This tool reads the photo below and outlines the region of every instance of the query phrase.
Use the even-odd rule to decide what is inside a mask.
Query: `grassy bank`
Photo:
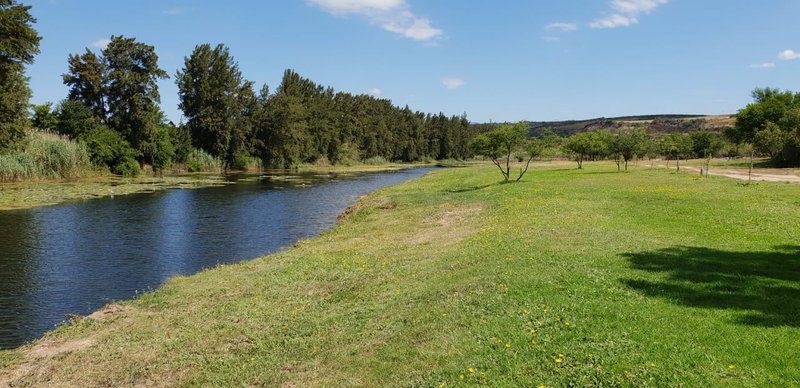
[[[284,252],[175,279],[157,291],[113,306],[52,333],[33,345],[0,353],[0,383],[98,385],[262,385],[459,385],[465,383],[500,385],[720,385],[783,386],[800,384],[800,284],[800,244],[796,232],[800,226],[800,186],[768,183],[746,186],[735,180],[676,174],[665,169],[635,168],[619,175],[612,164],[602,162],[578,171],[569,166],[539,167],[518,184],[499,184],[494,166],[441,170],[421,179],[381,190],[369,196],[335,229]]]

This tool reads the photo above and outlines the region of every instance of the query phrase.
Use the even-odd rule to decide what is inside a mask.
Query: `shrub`
[[[374,165],[387,164],[388,162],[384,157],[380,156],[377,156],[366,159],[361,162],[368,165]]]
[[[92,161],[96,164],[102,166],[107,166],[111,172],[117,174],[125,176],[135,176],[139,174],[139,166],[136,160],[138,154],[119,133],[104,126],[96,126],[95,128],[81,136],[81,140],[88,146],[89,154]]]
[[[36,170],[35,163],[32,157],[21,152],[15,152],[10,154],[4,154],[0,155],[0,182],[11,182],[35,178],[36,174]]]
[[[55,126],[56,131],[60,134],[76,138],[87,132],[91,131],[96,125],[94,116],[90,108],[86,107],[82,102],[73,100],[63,100],[56,109],[57,122]]]
[[[61,136],[50,134],[37,133],[30,136],[25,148],[25,153],[34,159],[38,175],[45,177],[57,178],[59,177],[64,178],[79,177],[82,173],[91,169],[91,164],[88,151],[85,145]]]
[[[187,171],[192,172],[209,172],[222,170],[220,161],[204,151],[199,149],[193,149],[187,157],[186,162]]]
[[[259,170],[261,167],[261,160],[244,152],[237,152],[233,155],[230,167],[231,169],[240,170]]]
[[[5,182],[31,179],[54,178],[72,178],[80,176],[91,171],[91,164],[88,151],[85,145],[61,136],[41,133],[31,133],[25,141],[22,150],[0,155],[0,180]]]

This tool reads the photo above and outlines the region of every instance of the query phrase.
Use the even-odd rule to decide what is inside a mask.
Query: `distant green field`
[[[172,280],[165,287],[46,336],[39,344],[0,354],[0,384],[147,385],[356,385],[451,386],[467,384],[544,386],[583,385],[790,386],[800,382],[800,185],[765,183],[746,186],[739,181],[634,167],[630,173],[617,173],[613,163],[596,163],[579,172],[571,165],[538,166],[518,184],[501,184],[493,166],[440,170],[423,178],[379,191],[365,198],[336,229],[281,253]]]

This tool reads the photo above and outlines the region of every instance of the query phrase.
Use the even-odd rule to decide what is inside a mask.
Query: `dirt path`
[[[781,182],[800,183],[800,175],[797,175],[794,171],[790,171],[778,169],[774,169],[774,173],[770,170],[768,174],[764,169],[754,169],[752,173],[752,181]],[[716,176],[720,176],[734,179],[745,180],[749,179],[747,170],[740,169],[720,168],[711,167],[708,175]],[[681,166],[681,171],[689,171],[700,174],[700,168],[691,166]],[[666,167],[671,169],[675,169],[674,165],[667,166],[661,165],[656,165],[656,167]]]

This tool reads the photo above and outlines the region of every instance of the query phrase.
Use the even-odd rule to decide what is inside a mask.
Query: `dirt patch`
[[[459,242],[480,230],[476,221],[482,212],[482,208],[478,206],[467,206],[453,209],[442,210],[424,219],[421,226],[418,231],[411,236],[409,243],[413,244],[434,245],[441,247],[455,244]]]
[[[98,320],[108,317],[112,315],[127,312],[131,310],[131,307],[115,304],[110,304],[102,308],[87,316],[87,318]]]
[[[84,349],[93,345],[93,338],[68,341],[56,341],[45,339],[38,342],[32,345],[26,349],[22,349],[25,359],[23,362],[12,369],[8,370],[8,374],[0,374],[0,387],[14,386],[14,383],[28,376],[42,375],[48,373],[50,369],[48,365],[47,360],[60,355]]]
[[[375,208],[383,210],[393,209],[397,207],[397,205],[395,201],[388,197],[384,196],[373,198],[366,196],[362,196],[353,204],[349,206],[341,213],[337,217],[337,224],[338,224],[346,220],[361,209],[371,208]]]

